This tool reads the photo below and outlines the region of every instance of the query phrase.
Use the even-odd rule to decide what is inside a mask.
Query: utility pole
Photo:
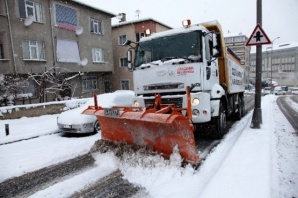
[[[255,92],[256,90],[255,97],[255,106],[254,110],[251,124],[251,128],[259,129],[261,124],[262,124],[262,118],[261,99],[261,89],[262,69],[262,45],[257,45],[256,48],[256,73]],[[257,0],[257,24],[262,25],[262,0]]]
[[[270,40],[261,26],[262,22],[262,0],[257,0],[257,25],[254,30],[252,34],[245,45],[248,46],[256,45],[256,74],[255,91],[256,89],[255,96],[255,106],[252,119],[251,128],[258,129],[259,129],[261,124],[262,124],[262,120],[261,99],[261,90],[262,70],[262,45],[267,44],[271,44]]]

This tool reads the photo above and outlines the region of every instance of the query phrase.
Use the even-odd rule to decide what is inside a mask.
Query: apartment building
[[[6,75],[39,76],[46,73],[43,77],[46,81],[50,76],[61,78],[61,86],[66,85],[61,91],[63,95],[74,97],[90,97],[93,92],[102,94],[105,90],[105,79],[114,71],[113,66],[112,35],[111,19],[115,14],[86,5],[83,1],[72,0],[0,0],[0,73]],[[36,83],[35,79],[31,78],[30,85],[26,89],[18,90],[21,92],[28,92],[32,93],[32,99],[37,98],[41,90]],[[58,95],[52,90],[47,88],[56,86],[47,81],[45,85],[44,100],[49,101],[53,100]]]
[[[106,91],[125,90],[134,90],[133,79],[132,71],[129,71],[128,67],[127,56],[127,52],[130,47],[122,46],[125,41],[128,40],[135,42],[138,42],[144,35],[144,30],[149,29],[153,32],[159,32],[171,29],[171,27],[151,18],[139,19],[131,21],[127,21],[124,13],[118,14],[119,23],[113,24],[112,29],[113,52],[114,54],[114,70],[113,75],[110,75],[110,78],[104,82],[107,87],[111,89]]]
[[[298,86],[298,42],[291,42],[289,43],[277,44],[266,46],[265,44],[262,48],[262,79],[272,79],[280,85],[289,86]],[[255,78],[256,74],[256,52],[252,52],[250,56],[250,76]]]

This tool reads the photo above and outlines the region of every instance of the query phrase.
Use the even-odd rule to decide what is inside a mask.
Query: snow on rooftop
[[[72,1],[85,6],[95,9],[99,11],[105,12],[106,13],[112,16],[113,17],[114,17],[116,16],[117,15],[109,11],[107,11],[103,9],[96,7],[92,4],[85,2],[87,1],[79,0],[72,0]]]
[[[159,21],[152,18],[141,18],[143,19],[129,20],[131,21],[117,22],[112,22],[112,27],[118,27],[120,26],[132,24],[146,21],[150,21],[151,20],[162,25],[172,29],[173,28]]]
[[[272,51],[284,50],[292,48],[298,48],[298,42],[287,42],[285,43],[277,44],[273,44],[273,45]],[[271,51],[271,47],[272,47],[271,45],[264,45],[262,48],[262,52]],[[251,50],[251,54],[257,53],[256,52],[256,48],[251,48],[254,50]]]
[[[237,34],[233,34],[228,32],[229,33],[224,32],[224,36],[225,38],[236,37],[244,36],[247,37],[246,35],[241,33],[241,32]]]

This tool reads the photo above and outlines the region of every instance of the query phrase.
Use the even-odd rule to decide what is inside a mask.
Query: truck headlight
[[[138,101],[136,99],[133,103],[134,108],[135,107],[139,107],[140,105]]]
[[[197,98],[193,98],[195,99],[192,99],[192,106],[195,106],[199,104],[200,102],[201,101]]]

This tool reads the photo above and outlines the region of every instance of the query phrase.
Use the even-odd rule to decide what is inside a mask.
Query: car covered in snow
[[[91,133],[93,132],[98,133],[101,129],[100,124],[95,116],[82,114],[82,112],[90,106],[94,106],[94,101],[93,97],[89,98],[85,104],[77,108],[63,112],[58,116],[57,121],[58,128],[65,133]],[[105,108],[109,108],[113,106],[131,106],[134,95],[135,95],[133,91],[125,90],[119,90],[112,93],[108,93],[97,95],[98,105]]]

